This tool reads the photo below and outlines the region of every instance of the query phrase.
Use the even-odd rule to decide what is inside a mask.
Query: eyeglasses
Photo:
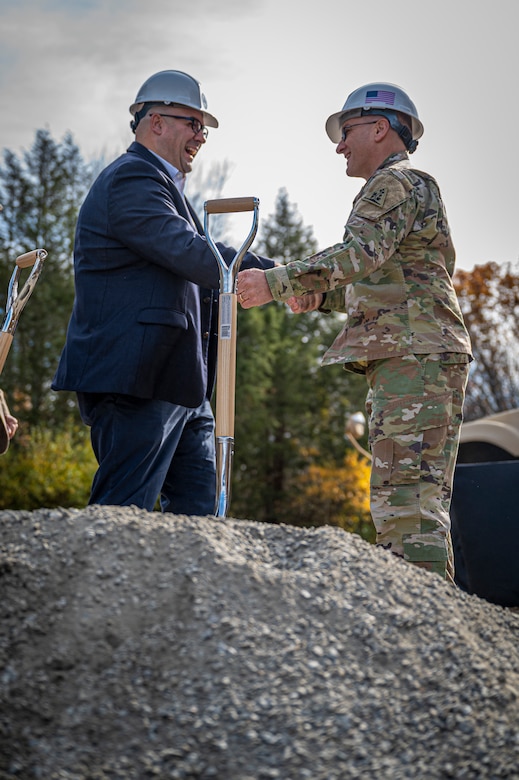
[[[342,142],[346,141],[347,136],[350,131],[355,128],[376,123],[379,121],[377,119],[372,121],[363,123],[359,123],[354,125],[347,125],[342,128],[341,137]]]
[[[201,132],[205,140],[208,136],[208,128],[203,125],[198,119],[194,117],[174,115],[166,114],[152,111],[152,113],[156,113],[163,117],[187,121],[190,126],[195,136]]]

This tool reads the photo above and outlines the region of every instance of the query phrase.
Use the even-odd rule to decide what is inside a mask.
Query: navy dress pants
[[[162,511],[180,514],[206,515],[215,513],[216,477],[214,431],[214,417],[209,401],[205,400],[198,408],[188,408],[163,401],[143,399],[121,394],[78,393],[79,408],[83,421],[90,426],[92,446],[99,466],[93,481],[89,504],[97,504],[127,506],[134,505],[152,512],[159,497]]]

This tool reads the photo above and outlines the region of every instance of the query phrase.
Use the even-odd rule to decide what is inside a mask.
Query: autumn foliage
[[[490,263],[476,267],[470,271],[457,271],[454,280],[465,321],[471,337],[474,359],[467,389],[465,408],[465,420],[477,419],[486,415],[519,407],[519,262],[501,265]]]
[[[314,462],[292,479],[289,488],[292,498],[285,512],[285,521],[304,527],[327,525],[332,525],[340,527],[347,531],[356,533],[373,542],[375,533],[369,509],[369,494],[370,462],[353,450],[347,450],[340,464]]]

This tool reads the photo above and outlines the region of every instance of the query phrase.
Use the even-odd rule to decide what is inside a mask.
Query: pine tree
[[[13,412],[29,423],[57,424],[75,408],[75,400],[68,394],[55,394],[50,391],[50,385],[64,340],[74,296],[72,258],[75,223],[80,205],[91,182],[92,169],[85,164],[70,134],[66,135],[61,143],[54,142],[47,130],[37,130],[33,147],[20,158],[9,150],[4,150],[4,165],[0,167],[0,202],[4,206],[0,216],[0,283],[5,291],[17,256],[34,248],[45,248],[48,254],[41,277],[21,317],[2,376],[1,384],[8,397]],[[23,275],[19,287],[26,280]]]

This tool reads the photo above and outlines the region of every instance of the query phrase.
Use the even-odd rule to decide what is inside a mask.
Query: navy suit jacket
[[[217,262],[204,236],[200,222],[180,193],[160,160],[142,145],[134,141],[126,152],[108,166],[95,181],[81,208],[76,229],[74,253],[75,299],[65,344],[52,385],[53,389],[93,393],[120,393],[150,399],[158,399],[194,408],[213,392],[216,363],[219,274]],[[241,267],[272,267],[274,262],[248,252]],[[236,253],[234,249],[217,244],[226,262],[230,262]]]

